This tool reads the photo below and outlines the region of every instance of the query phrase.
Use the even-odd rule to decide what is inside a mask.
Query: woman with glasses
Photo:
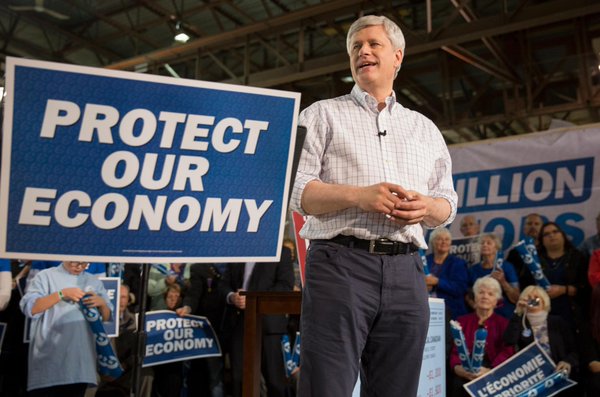
[[[28,387],[29,395],[34,397],[43,396],[84,396],[88,384],[96,385],[96,359],[95,338],[79,304],[81,300],[88,308],[97,308],[104,321],[110,318],[109,298],[100,280],[85,271],[89,263],[65,261],[59,266],[40,271],[32,281],[20,303],[21,310],[31,321],[28,376]]]
[[[575,330],[581,321],[582,310],[589,308],[589,290],[587,284],[587,266],[583,255],[575,248],[562,229],[555,222],[549,222],[544,224],[540,230],[538,252],[543,272],[551,285],[547,292],[551,300],[551,314],[561,316]],[[522,286],[535,285],[534,279],[526,267],[522,272],[521,280]]]

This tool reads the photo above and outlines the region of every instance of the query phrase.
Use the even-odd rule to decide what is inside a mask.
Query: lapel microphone
[[[388,135],[387,134],[387,130],[383,130],[385,131],[380,132],[382,131],[378,132],[377,136],[378,135],[380,137]]]

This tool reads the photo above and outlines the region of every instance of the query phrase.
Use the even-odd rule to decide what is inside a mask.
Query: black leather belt
[[[385,255],[408,255],[417,251],[418,251],[418,247],[411,243],[396,242],[388,239],[365,240],[351,236],[339,235],[327,241],[329,241],[346,246],[350,248],[365,250],[372,254]]]

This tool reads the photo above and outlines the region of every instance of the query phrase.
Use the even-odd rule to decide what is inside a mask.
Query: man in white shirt
[[[441,133],[429,119],[396,103],[393,82],[403,60],[404,38],[398,26],[385,17],[365,16],[356,21],[348,31],[347,46],[352,74],[356,83],[351,94],[313,104],[300,115],[299,124],[308,128],[292,196],[292,208],[309,217],[301,233],[303,237],[311,240],[307,261],[301,324],[302,339],[300,397],[350,397],[360,368],[363,396],[416,396],[422,355],[429,321],[429,311],[422,264],[416,248],[426,248],[422,226],[436,227],[451,223],[456,213],[456,197],[451,176],[451,161]]]

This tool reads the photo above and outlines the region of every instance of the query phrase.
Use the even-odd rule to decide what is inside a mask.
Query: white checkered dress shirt
[[[300,114],[299,124],[308,128],[291,200],[291,208],[307,216],[301,207],[301,195],[306,184],[315,179],[326,183],[368,186],[383,182],[389,182],[431,197],[447,199],[451,206],[451,214],[443,225],[450,223],[456,215],[457,197],[453,187],[450,156],[440,131],[429,119],[396,103],[395,93],[386,99],[387,107],[379,113],[376,100],[355,85],[351,94],[313,104]],[[422,248],[426,247],[421,224],[400,227],[382,214],[363,211],[357,207],[309,217],[300,234],[306,239],[328,239],[341,234],[369,240],[384,238],[414,244]],[[379,131],[386,131],[386,136],[378,136]]]

